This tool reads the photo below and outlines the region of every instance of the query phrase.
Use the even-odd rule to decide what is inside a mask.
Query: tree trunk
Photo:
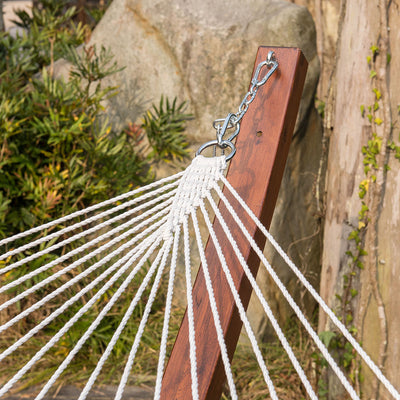
[[[329,148],[326,184],[326,213],[322,262],[321,294],[343,319],[349,328],[353,328],[357,338],[374,360],[384,371],[395,387],[400,388],[400,371],[397,364],[400,357],[400,316],[396,304],[400,304],[400,249],[398,245],[400,237],[400,162],[395,157],[396,148],[399,144],[398,123],[400,47],[396,38],[399,33],[399,6],[387,0],[343,0],[339,23],[338,40],[334,74],[331,80],[326,115],[326,131],[329,135]],[[354,358],[348,369],[355,377],[364,398],[387,399],[392,398],[377,382],[367,367]],[[321,312],[319,323],[320,331],[332,330],[331,324]],[[330,398],[340,398],[340,390],[331,379],[330,384]]]

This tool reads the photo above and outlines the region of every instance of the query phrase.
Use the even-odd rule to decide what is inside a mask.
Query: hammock
[[[2,275],[21,269],[25,273],[0,288],[0,294],[16,288],[22,289],[12,298],[0,305],[0,313],[48,287],[56,287],[36,302],[26,302],[28,306],[12,316],[0,326],[0,333],[28,318],[36,311],[93,274],[94,278],[59,307],[54,309],[33,327],[0,354],[0,362],[22,349],[40,331],[65,314],[73,304],[81,302],[82,306],[17,373],[0,387],[0,397],[4,396],[68,333],[75,323],[94,309],[98,300],[114,289],[112,296],[77,340],[75,345],[34,399],[43,399],[114,306],[124,292],[132,290],[132,283],[140,276],[141,280],[120,322],[80,395],[79,400],[85,400],[136,308],[142,307],[142,317],[138,328],[114,398],[122,399],[146,326],[151,324],[152,308],[161,287],[166,287],[165,307],[154,394],[154,399],[220,398],[223,380],[217,377],[225,374],[231,398],[238,398],[231,366],[231,360],[242,323],[250,342],[271,398],[275,400],[278,396],[246,312],[250,294],[244,287],[250,284],[301,381],[309,398],[319,399],[255,280],[259,260],[282,293],[323,356],[337,376],[352,399],[360,399],[355,391],[263,254],[263,243],[268,240],[391,395],[400,400],[400,395],[272,237],[265,226],[270,222],[272,211],[268,206],[268,216],[256,196],[251,197],[255,204],[249,204],[243,178],[234,174],[241,168],[247,171],[249,158],[239,139],[235,146],[233,140],[239,132],[240,122],[260,87],[273,77],[263,89],[265,93],[279,89],[278,81],[285,81],[286,71],[283,60],[292,60],[292,71],[286,82],[293,92],[293,80],[303,67],[299,80],[304,80],[305,68],[298,64],[305,59],[297,49],[275,49],[280,65],[266,48],[260,48],[251,87],[237,113],[216,121],[217,139],[202,146],[193,161],[184,171],[49,223],[0,241],[0,245],[7,250],[0,257],[8,263],[0,270]],[[283,168],[276,172],[273,166],[280,163],[284,165],[295,115],[301,91],[297,88],[297,101],[291,91],[283,114],[284,126],[289,128],[285,136],[279,126],[280,138],[272,152],[280,152],[281,160],[267,161],[271,164],[268,179],[256,177],[253,183],[258,194],[274,205]],[[181,255],[183,259],[187,309],[183,322],[167,365],[169,332],[177,270]],[[201,267],[193,287],[192,276],[192,255],[201,259]],[[206,157],[201,154],[208,147],[230,151],[228,155]],[[14,244],[41,232],[42,237],[15,248]],[[231,165],[226,179],[227,162],[234,156],[237,148],[237,170]],[[205,250],[201,225],[207,228],[209,239]],[[79,243],[82,238],[85,242],[64,253],[62,249],[68,244]],[[33,270],[25,267],[42,261],[41,265]],[[285,119],[287,109],[291,110],[293,118]],[[48,259],[45,255],[58,253],[58,258]],[[225,140],[228,131],[235,131]],[[43,273],[48,277],[39,280]]]

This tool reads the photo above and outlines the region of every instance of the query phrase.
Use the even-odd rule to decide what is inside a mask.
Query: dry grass
[[[82,385],[86,383],[127,309],[147,269],[146,267],[135,279],[129,288],[115,304],[57,381],[57,386],[68,384]],[[73,326],[28,372],[17,385],[13,392],[46,382],[73,348],[115,291],[110,289]],[[130,384],[141,385],[152,385],[157,365],[157,358],[163,322],[166,287],[161,287],[155,302],[136,357]],[[66,323],[93,295],[96,291],[91,291],[15,351],[0,362],[0,385],[13,377]],[[100,375],[97,380],[97,384],[115,384],[119,382],[139,325],[150,290],[146,289],[142,296],[143,301],[139,303],[116,344]],[[10,327],[0,334],[0,354],[14,343],[89,282],[95,276],[89,275],[85,280],[74,286],[66,293],[43,306],[28,317]],[[6,322],[47,294],[42,292],[17,303],[0,312],[0,322]],[[170,328],[171,337],[177,333],[184,310],[177,307],[172,314]],[[0,304],[17,294],[13,292],[1,295]],[[47,292],[51,292],[54,288],[50,287]],[[165,279],[161,286],[167,285]],[[61,283],[54,282],[56,286]]]
[[[283,400],[306,399],[307,397],[298,376],[279,342],[274,342],[260,345],[279,398]],[[258,400],[270,398],[266,384],[263,378],[250,344],[239,343],[232,365],[236,386],[241,400]],[[160,309],[152,315],[151,325],[146,329],[142,344],[137,355],[135,364],[128,385],[152,387],[154,385],[157,360],[163,317],[163,313]],[[17,388],[18,391],[34,385],[40,384],[49,378],[69,350],[61,344],[54,349],[29,372],[29,376],[25,378]],[[293,320],[284,331],[292,346],[293,350],[314,387],[312,356],[314,350],[310,341],[306,339],[301,328]],[[99,356],[96,352],[87,348],[85,352],[76,358],[68,369],[57,382],[58,387],[72,383],[79,386],[84,385],[98,360]],[[0,363],[0,374],[2,378],[10,377],[50,338],[43,335],[35,340],[29,341],[22,351],[15,352],[7,362]],[[99,384],[118,384],[127,356],[127,351],[122,349],[129,344],[125,337],[125,342],[120,345],[107,362],[97,382]],[[175,309],[172,315],[171,328],[171,336],[176,335],[183,313],[183,309]],[[0,343],[0,348],[4,349],[10,341],[15,341],[16,337],[2,336]],[[230,399],[228,388],[223,393],[222,399],[226,400]],[[135,334],[132,330],[128,335]]]
[[[260,346],[271,378],[274,384],[279,399],[286,400],[299,400],[308,398],[299,377],[279,341],[277,340],[270,343],[265,343]],[[269,391],[265,382],[253,351],[250,344],[239,344],[235,353],[232,365],[236,386],[241,400],[261,400],[270,399]],[[304,331],[297,323],[297,321],[290,321],[284,331],[293,351],[306,373],[313,386],[315,391],[317,391],[316,379],[312,379],[315,375],[313,359],[314,348],[311,341],[304,335]],[[230,399],[229,390],[225,389],[222,399],[226,400]]]
[[[110,311],[88,341],[78,353],[69,366],[57,381],[57,387],[73,383],[79,386],[84,385],[87,381],[131,301],[132,297],[146,272],[146,268],[135,279],[130,290],[126,292]],[[24,377],[13,391],[21,390],[34,385],[39,385],[48,380],[97,316],[99,311],[113,294],[113,290],[109,290],[74,326]],[[128,385],[154,386],[164,313],[166,287],[160,287],[159,292],[142,339]],[[0,363],[0,384],[8,380],[56,334],[65,324],[96,292],[91,291],[70,310],[56,318],[53,322]],[[299,378],[280,343],[276,342],[261,345],[264,357],[279,398],[283,400],[307,398]],[[250,345],[241,343],[238,347],[233,360],[233,369],[237,388],[242,400],[258,400],[271,398]],[[139,303],[97,380],[96,384],[118,384],[144,310],[144,306],[150,290],[146,290],[143,295],[143,303]],[[95,277],[90,275],[83,281],[73,287],[60,299],[56,298],[46,306],[34,312],[26,319],[14,325],[0,334],[0,352],[2,352],[63,303],[65,299],[72,296]],[[315,387],[315,372],[313,368],[313,356],[314,348],[301,328],[292,320],[284,330],[295,354]],[[34,296],[16,304],[0,313],[0,323],[8,320],[47,293],[39,292]],[[182,306],[176,306],[171,317],[170,333],[171,337],[169,351],[171,350],[184,310]],[[16,292],[11,292],[0,296],[0,305]],[[58,281],[46,290],[50,292],[62,282]],[[226,400],[230,398],[226,389],[222,398]],[[166,285],[166,279],[162,285]]]

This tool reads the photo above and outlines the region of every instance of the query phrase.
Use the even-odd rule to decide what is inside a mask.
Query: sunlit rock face
[[[307,9],[279,0],[230,1],[229,5],[223,1],[186,1],[182,0],[160,1],[114,0],[104,17],[93,33],[92,42],[111,47],[119,65],[126,67],[120,74],[114,77],[115,83],[127,90],[112,106],[118,108],[117,118],[122,122],[138,115],[137,108],[159,101],[161,94],[190,101],[190,109],[196,116],[188,132],[193,141],[201,142],[214,135],[211,123],[214,119],[224,117],[230,111],[235,112],[247,89],[257,49],[259,45],[300,47],[310,64],[300,119],[304,119],[314,93],[319,73],[319,66],[315,44],[315,30],[312,18]]]
[[[18,33],[22,33],[23,29],[17,26],[13,21],[18,19],[15,13],[16,10],[21,10],[26,11],[31,16],[32,4],[34,2],[27,0],[13,0],[11,1],[3,1],[3,15],[4,29],[9,32],[12,36],[16,36]]]
[[[314,97],[319,74],[319,61],[317,55],[314,21],[307,9],[282,0],[252,0],[248,1],[196,0],[114,0],[92,35],[91,44],[103,45],[111,49],[119,65],[126,67],[111,79],[111,83],[120,87],[120,94],[111,100],[107,109],[113,123],[123,125],[140,117],[143,111],[159,101],[161,95],[189,101],[189,109],[196,117],[189,123],[187,134],[194,150],[198,145],[216,137],[212,125],[213,119],[226,117],[227,113],[236,111],[248,87],[257,50],[260,45],[273,46],[300,47],[310,64],[288,163],[271,229],[298,264],[307,265],[307,269],[317,285],[319,276],[319,255],[320,239],[316,214],[315,182],[318,171],[321,148],[321,124],[314,107]],[[259,279],[273,309],[285,319],[291,313],[264,273],[260,270]],[[296,299],[303,299],[307,308],[312,310],[312,303],[303,298],[295,280],[267,248],[266,254],[275,261],[282,280],[293,289]],[[250,315],[254,328],[260,337],[269,336],[268,324],[256,302],[250,302]],[[171,173],[171,167],[158,168],[157,175],[161,176]],[[284,223],[291,220],[290,230]]]

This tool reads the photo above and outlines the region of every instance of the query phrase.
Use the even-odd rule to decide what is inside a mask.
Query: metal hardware
[[[228,129],[232,129],[230,128],[236,127],[236,129],[234,133],[226,140],[231,141],[236,137],[240,130],[240,125],[235,119],[235,114],[231,113],[230,112],[224,121],[221,129],[218,125],[217,132],[217,139],[219,143],[221,142],[227,130]]]
[[[224,153],[225,149],[229,147],[232,151],[226,157],[226,161],[228,161],[234,156],[236,152],[236,149],[235,144],[227,140],[223,140],[220,144],[217,140],[213,140],[208,142],[207,142],[200,146],[196,153],[196,156],[200,154],[204,150],[209,147],[213,146],[215,150],[217,146],[221,148]],[[214,155],[215,157],[215,152]]]
[[[251,87],[244,97],[240,105],[236,114],[232,113],[229,113],[226,118],[218,119],[214,120],[213,126],[217,131],[216,135],[217,139],[208,142],[202,145],[196,152],[196,156],[200,154],[205,149],[211,146],[214,146],[214,156],[216,153],[216,147],[218,147],[224,151],[228,147],[232,150],[226,158],[227,162],[233,157],[236,152],[236,148],[233,141],[240,132],[240,122],[247,111],[250,104],[254,99],[259,88],[266,83],[278,66],[278,62],[273,51],[270,51],[267,56],[267,59],[258,64],[251,82]],[[234,129],[236,130],[225,140],[224,137],[228,131]],[[266,67],[267,71],[263,77],[260,77]]]

